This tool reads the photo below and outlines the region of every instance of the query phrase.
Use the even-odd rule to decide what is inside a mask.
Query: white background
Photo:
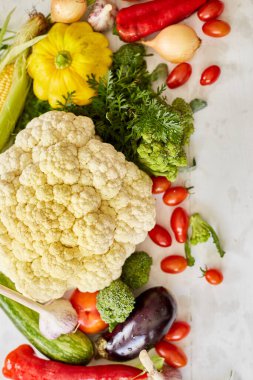
[[[236,371],[236,380],[253,380],[253,291],[252,278],[253,256],[253,105],[252,97],[253,83],[253,0],[234,0],[225,2],[226,8],[222,18],[232,24],[232,32],[228,37],[221,39],[213,39],[206,36],[201,32],[201,23],[195,15],[185,22],[194,26],[202,40],[202,45],[192,61],[193,74],[188,84],[179,89],[168,93],[168,100],[180,95],[188,100],[200,96],[208,101],[208,108],[196,114],[195,121],[196,131],[191,140],[189,154],[197,160],[197,169],[182,176],[178,182],[194,185],[194,193],[185,205],[190,212],[199,211],[216,228],[220,235],[226,252],[225,258],[220,260],[212,244],[203,245],[193,251],[198,261],[196,266],[177,276],[169,276],[160,272],[159,261],[168,254],[182,252],[182,247],[174,245],[168,249],[158,249],[147,239],[144,246],[154,258],[156,265],[152,272],[152,285],[162,284],[172,291],[179,303],[179,317],[188,320],[192,326],[191,336],[179,345],[184,348],[189,358],[189,365],[183,370],[184,380],[228,380],[230,371]],[[49,14],[49,0],[0,1],[0,25],[9,10],[16,6],[16,11],[11,23],[11,28],[18,28],[28,11],[34,6],[39,10]],[[26,341],[0,310],[0,368],[6,355],[11,350]],[[213,287],[200,278],[199,265],[213,265],[223,270],[225,281],[220,287]],[[215,85],[208,87],[200,87],[199,80],[201,70],[212,64],[219,64],[222,70],[221,78]],[[169,228],[169,209],[162,206],[161,200],[158,196],[158,222]],[[161,61],[157,55],[152,59],[151,66]],[[118,39],[114,36],[112,46],[116,48]]]

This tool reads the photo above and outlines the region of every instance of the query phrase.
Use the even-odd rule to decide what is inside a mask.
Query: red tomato
[[[187,188],[179,186],[174,187],[170,188],[164,193],[163,200],[166,205],[171,206],[175,206],[179,204],[185,200],[189,194],[189,192]]]
[[[200,8],[198,12],[198,16],[201,21],[208,21],[214,19],[215,19],[221,15],[224,9],[224,4],[222,1],[218,0],[210,0],[204,5]]]
[[[182,321],[176,321],[176,323],[175,321],[166,335],[165,334],[164,340],[169,341],[179,341],[183,339],[189,334],[191,329],[190,325],[186,322]]]
[[[165,257],[161,262],[161,268],[164,272],[172,274],[175,274],[183,272],[187,267],[187,261],[183,256],[175,255],[170,255],[172,256]]]
[[[220,20],[209,20],[211,21],[207,21],[203,26],[202,29],[205,34],[209,36],[218,38],[223,37],[230,33],[231,28],[229,24],[227,22]]]
[[[218,285],[223,282],[223,275],[219,270],[215,269],[205,269],[207,270],[202,270],[203,274],[203,275],[206,279],[211,285]]]
[[[165,362],[169,365],[174,368],[180,368],[186,366],[187,362],[187,357],[183,351],[178,347],[170,343],[165,341],[161,341],[155,345],[155,348],[158,354],[165,359]]]
[[[183,208],[179,207],[177,207],[173,212],[171,218],[171,227],[175,235],[177,242],[181,243],[185,243],[187,239],[187,235],[189,224],[189,218],[186,212]]]
[[[79,290],[75,290],[70,300],[72,305],[77,312],[78,316],[79,329],[88,334],[93,334],[98,333],[104,330],[108,325],[102,320],[98,311],[96,307],[96,297],[98,292],[91,293],[87,292],[80,292]]]
[[[204,70],[201,76],[200,83],[203,86],[210,85],[217,81],[220,75],[221,71],[221,70],[218,65],[214,65],[210,66]]]
[[[170,89],[173,89],[181,86],[188,81],[192,73],[192,66],[188,63],[182,63],[178,65],[170,72],[170,73],[166,81],[167,85]]]
[[[152,194],[156,194],[163,193],[171,186],[171,182],[166,179],[168,178],[161,176],[157,176],[159,177],[153,177],[151,178],[153,182],[152,190]]]
[[[156,224],[154,228],[148,233],[149,236],[154,243],[162,247],[168,247],[172,244],[172,240],[171,236],[167,230],[161,226],[157,224]]]

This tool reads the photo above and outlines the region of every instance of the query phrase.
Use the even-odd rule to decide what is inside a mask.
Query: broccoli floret
[[[111,332],[118,323],[124,322],[134,308],[135,300],[134,296],[130,288],[124,283],[120,280],[114,280],[110,285],[99,292],[97,296],[97,303],[96,305],[101,317],[105,322],[109,324],[109,331]]]
[[[136,252],[131,255],[126,261],[122,269],[122,274],[121,278],[124,283],[128,285],[132,289],[137,289],[143,286],[148,282],[152,263],[152,259],[146,252],[140,251],[141,252]]]
[[[190,225],[192,229],[192,233],[190,238],[190,242],[192,245],[196,245],[199,243],[207,242],[210,237],[214,238],[213,239],[214,244],[215,244],[220,255],[222,258],[225,254],[225,252],[222,248],[218,236],[212,227],[197,213],[194,213],[190,218]]]

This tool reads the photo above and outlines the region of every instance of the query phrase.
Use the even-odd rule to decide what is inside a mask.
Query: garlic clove
[[[117,11],[116,5],[111,1],[105,0],[96,0],[95,4],[93,6],[90,15],[89,13],[88,21],[94,30],[95,31],[102,32],[107,31],[113,27],[113,26]]]
[[[68,300],[61,299],[52,302],[44,307],[44,311],[40,313],[39,323],[39,327],[42,335],[51,340],[57,338],[61,335],[70,333],[74,331],[78,323],[78,319],[76,311]]]

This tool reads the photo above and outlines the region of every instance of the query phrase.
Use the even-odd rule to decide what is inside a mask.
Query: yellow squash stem
[[[47,22],[45,18],[42,14],[33,14],[26,24],[21,29],[17,34],[13,44],[1,58],[0,61],[0,150],[1,152],[8,141],[18,119],[23,109],[28,92],[31,84],[31,80],[27,72],[27,59],[29,52],[29,40],[32,44],[33,39],[47,27]]]

